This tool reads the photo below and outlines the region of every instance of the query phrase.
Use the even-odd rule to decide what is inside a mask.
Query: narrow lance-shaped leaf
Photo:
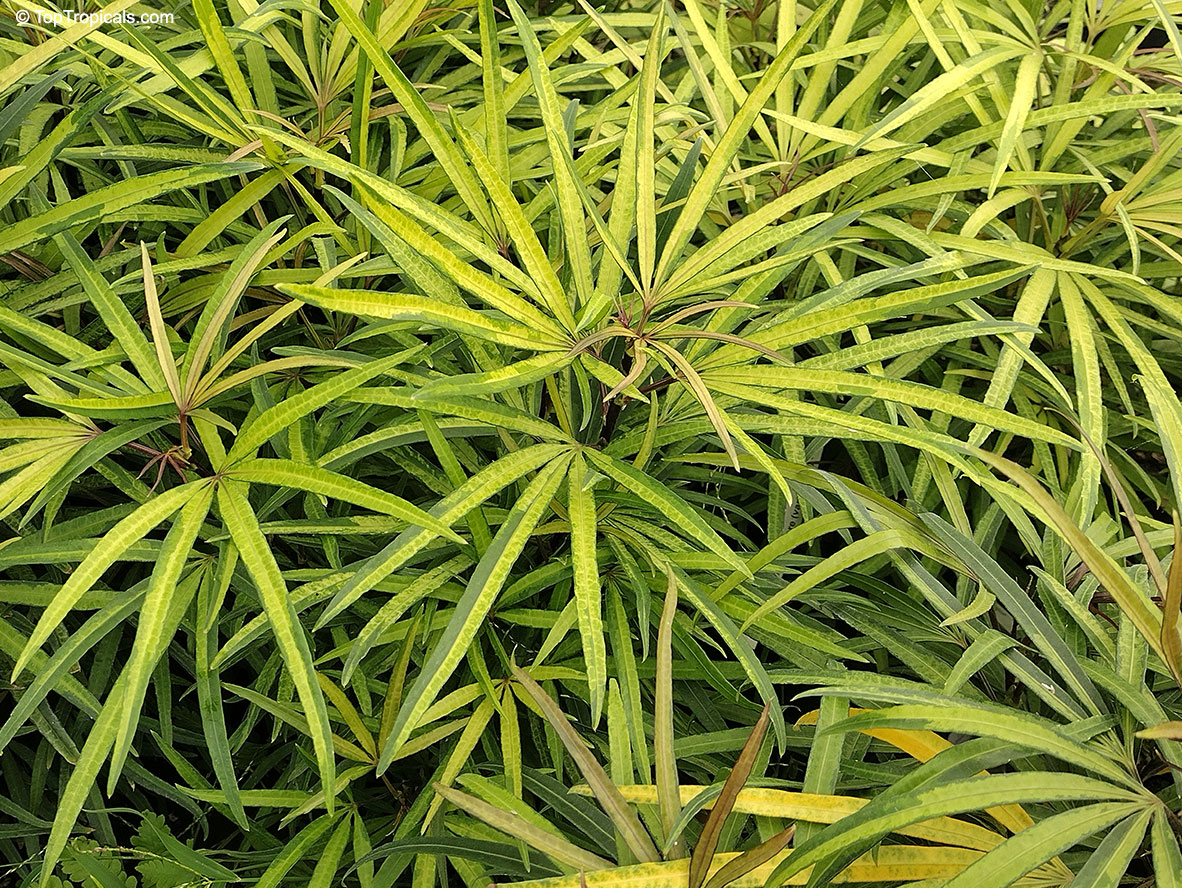
[[[122,695],[128,682],[122,675],[112,686],[105,705],[92,726],[58,801],[52,828],[42,854],[40,884],[41,888],[48,888],[52,883],[53,871],[67,845],[70,834],[81,811],[97,781],[99,772],[115,740],[122,711]],[[183,580],[177,596],[179,600],[187,603],[192,597],[200,578],[200,572],[194,572]],[[175,631],[184,613],[184,607],[171,608],[164,629],[164,635]]]
[[[215,350],[222,339],[251,277],[285,233],[280,227],[285,220],[279,219],[269,224],[245,246],[223,275],[197,322],[184,361],[184,394],[186,403],[191,402],[198,391],[206,363],[215,354]]]
[[[766,704],[721,790],[719,798],[715,801],[691,858],[689,881],[690,888],[701,888],[706,878],[723,826],[733,807],[739,792],[743,787],[754,765],[756,757],[765,737],[769,723],[769,710]]]
[[[568,479],[568,505],[571,533],[571,549],[575,598],[579,629],[589,685],[593,728],[597,725],[601,715],[607,679],[607,659],[602,616],[603,604],[600,583],[597,550],[597,523],[594,490],[585,486],[587,479],[586,463],[581,455],[576,454],[571,462]]]
[[[655,776],[667,857],[674,858],[685,857],[685,841],[679,836],[674,838],[672,834],[681,814],[678,776],[673,731],[673,627],[677,614],[678,595],[676,577],[668,567],[666,591],[659,622],[656,657],[653,746],[656,771]]]
[[[258,170],[260,166],[254,162],[236,162],[232,163],[202,164],[137,177],[94,190],[36,215],[30,216],[8,226],[0,236],[0,255],[20,250],[38,241],[63,231],[149,201],[176,190],[197,187],[205,183],[226,179]],[[120,6],[126,0],[118,0]]]
[[[179,517],[165,538],[155,564],[141,610],[132,652],[124,671],[129,675],[122,701],[123,713],[112,756],[107,789],[108,795],[112,794],[130,747],[139,718],[144,695],[157,662],[170,640],[162,634],[170,608],[175,606],[178,582],[190,556],[193,544],[207,516],[214,494],[213,485],[204,480],[179,513]]]
[[[643,862],[652,862],[660,859],[656,848],[634,812],[629,807],[618,789],[575,732],[555,702],[527,672],[512,664],[512,674],[538,706],[574,761],[596,797],[637,859]]]
[[[520,816],[461,791],[435,783],[434,788],[436,793],[459,808],[495,828],[520,839],[564,864],[583,870],[600,870],[610,868],[611,863],[529,822]]]
[[[497,492],[550,462],[562,454],[565,449],[562,445],[540,444],[522,449],[502,457],[476,474],[433,507],[430,513],[446,523],[458,521]],[[433,538],[433,534],[420,528],[411,528],[402,532],[391,543],[365,561],[345,583],[321,616],[315,628],[320,628],[350,605],[354,601],[417,553]]]
[[[595,450],[587,450],[585,456],[602,471],[655,508],[660,513],[673,521],[678,531],[696,541],[720,557],[735,569],[749,575],[746,565],[698,513],[681,498],[647,474],[628,464]]]
[[[897,828],[935,817],[977,810],[987,806],[1053,801],[1107,801],[1121,803],[1112,807],[1113,820],[1132,811],[1141,801],[1139,796],[1105,782],[1072,774],[1044,772],[1028,772],[984,776],[955,781],[901,797],[893,797],[869,804],[826,829],[814,839],[796,849],[793,854],[780,864],[766,881],[769,888],[777,888],[791,876],[804,870],[833,853],[859,842],[869,843]],[[1124,810],[1117,814],[1117,806]]]
[[[1076,807],[1069,811],[1048,817],[1022,831],[966,868],[945,884],[950,888],[970,888],[974,886],[994,884],[1010,884],[1048,860],[1102,830],[1121,820],[1093,855],[1096,866],[1090,860],[1071,882],[1081,888],[1117,884],[1125,866],[1113,881],[1095,881],[1096,871],[1116,861],[1117,847],[1134,835],[1138,845],[1148,824],[1148,813],[1138,816],[1136,806],[1117,802]],[[1083,870],[1094,870],[1090,875]]]
[[[247,821],[236,776],[222,702],[220,675],[209,665],[217,645],[217,629],[219,612],[237,563],[237,553],[232,544],[227,542],[220,548],[217,573],[207,571],[198,590],[195,642],[195,673],[198,701],[203,730],[217,782],[226,798],[229,811],[236,823],[246,828]]]
[[[347,502],[404,520],[409,524],[420,527],[456,542],[463,542],[462,538],[443,523],[420,508],[399,497],[347,476],[293,460],[256,458],[240,462],[231,472],[231,477],[248,483],[300,489]]]
[[[141,249],[146,305],[158,365],[174,401],[178,406],[182,404],[181,385],[176,363],[171,350],[171,345],[161,311],[156,284],[147,245],[141,242]]]
[[[331,311],[340,311],[378,319],[414,321],[473,336],[502,345],[539,351],[556,351],[569,347],[539,331],[519,323],[413,294],[405,294],[317,287],[293,284],[285,286],[283,290],[298,299]]]
[[[25,648],[17,659],[12,672],[14,680],[22,673],[30,658],[67,616],[81,597],[90,590],[108,568],[114,563],[133,545],[199,493],[206,482],[195,481],[169,490],[144,504],[120,521],[103,536],[100,544],[93,549],[70,575],[53,600],[52,604],[44,610],[33,631]]]
[[[434,156],[469,209],[487,228],[491,228],[491,215],[472,173],[465,163],[459,151],[418,91],[394,61],[373,32],[366,25],[352,5],[342,0],[329,0],[341,21],[357,41],[375,69],[414,122],[419,131],[430,146]]]
[[[246,495],[246,486],[240,482],[225,480],[218,485],[217,499],[219,510],[243,563],[254,581],[280,652],[297,691],[313,743],[319,768],[322,788],[326,792],[329,811],[333,809],[336,772],[331,731],[325,699],[317,681],[307,636],[294,610],[282,575]]]
[[[1177,681],[1182,685],[1182,633],[1179,626],[1179,620],[1182,615],[1182,523],[1176,511],[1173,515],[1173,554],[1167,579],[1165,595],[1162,604],[1161,646],[1166,664]],[[1135,516],[1129,515],[1130,521],[1136,521]]]
[[[123,349],[129,360],[149,388],[153,390],[163,390],[167,384],[156,360],[152,347],[123,301],[116,295],[111,286],[96,269],[93,262],[70,232],[65,231],[56,236],[55,240],[65,259],[74,270],[91,302],[102,317],[107,328]]]
[[[1066,512],[1034,477],[1012,461],[973,447],[971,452],[990,466],[1002,472],[1026,492],[1042,511],[1037,517],[1043,520],[1067,541],[1103,586],[1116,600],[1121,609],[1131,620],[1150,647],[1166,662],[1166,655],[1161,646],[1161,616],[1152,605],[1144,591],[1137,587],[1114,560],[1083,533]]]
[[[524,212],[511,191],[509,184],[495,169],[482,150],[464,130],[453,112],[453,126],[483,185],[492,200],[498,214],[505,225],[522,262],[539,291],[543,303],[567,330],[574,330],[575,322],[567,297],[545,251]]]
[[[636,218],[639,274],[647,300],[651,294],[656,257],[656,238],[657,234],[655,173],[656,169],[654,119],[656,111],[656,86],[659,81],[665,31],[665,2],[659,2],[657,8],[641,72],[640,86],[633,100],[633,111],[638,123],[637,138],[636,183],[635,192],[637,205]]]
[[[1125,818],[1111,828],[1085,863],[1079,870],[1073,882],[1077,888],[1107,888],[1122,881],[1134,856],[1140,849],[1153,814],[1150,808]]]
[[[993,197],[1001,177],[1007,169],[1025,125],[1026,119],[1034,100],[1041,65],[1043,60],[1041,51],[1034,51],[1024,56],[1019,66],[1014,84],[1014,91],[1010,99],[1010,106],[998,147],[997,156],[988,191],[988,197]]]
[[[499,38],[493,0],[479,0],[479,29],[481,45],[482,79],[484,102],[484,131],[489,157],[495,170],[506,183],[510,182],[510,167],[501,64]]]
[[[819,26],[826,21],[838,0],[824,0],[814,11],[765,70],[758,84],[750,93],[739,111],[735,114],[686,200],[661,254],[655,274],[655,280],[658,286],[669,277],[673,264],[680,258],[719,188],[728,169],[741,148],[753,123],[762,112]]]
[[[291,397],[259,414],[243,427],[230,450],[228,456],[231,461],[241,459],[259,448],[267,441],[301,417],[329,404],[360,386],[402,363],[408,356],[406,352],[399,353],[370,361],[358,368],[341,373],[328,380]]]
[[[706,883],[705,888],[723,888],[758,868],[769,864],[792,842],[797,828],[797,824],[791,824],[758,845],[729,860],[714,873]]]
[[[534,82],[536,95],[540,105],[549,152],[553,162],[554,182],[563,229],[567,259],[570,263],[573,282],[581,304],[587,304],[592,298],[593,288],[590,251],[586,231],[586,221],[576,179],[577,175],[571,155],[571,148],[558,104],[559,100],[548,65],[545,60],[533,26],[516,0],[508,0],[507,4],[519,32]]]
[[[560,456],[541,469],[527,487],[476,567],[453,616],[425,662],[419,676],[406,695],[379,761],[379,772],[384,771],[396,752],[406,741],[460,662],[508,578],[509,574],[559,486],[569,463],[569,457]]]

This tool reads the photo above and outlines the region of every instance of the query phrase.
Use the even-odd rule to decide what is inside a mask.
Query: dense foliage
[[[225,882],[378,888],[530,881],[542,888],[898,883],[935,888],[1182,886],[1182,570],[1174,511],[1182,500],[1182,42],[1179,0],[676,0],[460,0],[444,6],[421,0],[193,0],[166,23],[48,24],[42,0],[5,0],[0,48],[0,884],[156,888]],[[117,0],[106,11],[149,13],[147,4]]]

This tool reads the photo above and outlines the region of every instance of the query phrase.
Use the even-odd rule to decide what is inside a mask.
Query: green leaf
[[[1029,714],[970,705],[967,701],[955,700],[955,707],[907,704],[859,713],[829,729],[835,731],[863,730],[869,726],[907,730],[937,730],[943,732],[959,732],[992,737],[1037,750],[1107,778],[1115,783],[1140,787],[1135,778],[1107,757],[1070,738],[1060,729]]]
[[[939,103],[951,101],[961,88],[981,75],[994,69],[1004,62],[1019,55],[1020,51],[1010,46],[1001,46],[972,55],[962,63],[938,76],[916,91],[863,135],[859,147],[876,138],[892,132]]]
[[[1150,647],[1165,661],[1160,642],[1161,618],[1143,590],[1134,585],[1122,568],[1083,533],[1064,510],[1033,476],[1011,461],[988,452],[974,448],[972,452],[985,463],[1004,473],[1032,498],[1042,512],[1037,516],[1065,539],[1097,578],[1105,589],[1115,598],[1123,613],[1130,618]]]
[[[501,368],[480,373],[454,375],[430,381],[414,393],[413,399],[429,403],[438,398],[464,397],[496,393],[523,387],[558,373],[575,361],[574,355],[547,353],[515,362]]]
[[[185,505],[208,485],[207,481],[197,480],[172,489],[152,499],[118,522],[102,538],[101,543],[90,552],[70,575],[50,604],[42,613],[24,649],[14,664],[12,675],[14,679],[23,672],[31,657],[62,622],[81,598],[124,553],[159,524]]]
[[[628,807],[626,801],[578,736],[554,701],[529,674],[515,665],[511,665],[512,674],[538,706],[549,724],[555,731],[599,802],[614,824],[635,857],[642,862],[657,861],[659,857],[657,850],[635,814]]]
[[[131,313],[69,231],[63,231],[53,239],[74,271],[91,302],[102,318],[107,329],[119,344],[149,390],[158,391],[166,389],[166,383],[150,345]]]
[[[1117,823],[1072,882],[1076,886],[1091,888],[1118,883],[1130,856],[1137,848],[1148,824],[1149,812],[1138,812],[1135,806],[1124,803],[1106,803],[1079,807],[1047,818],[1017,834],[969,866],[960,874],[946,883],[949,888],[958,888],[986,884],[1008,885],[1046,861],[1091,836]],[[1111,879],[1104,879],[1103,870],[1108,870]],[[1134,840],[1131,848],[1127,847],[1130,840]]]
[[[571,461],[568,478],[568,506],[571,534],[571,544],[574,590],[579,629],[587,671],[592,713],[592,727],[596,726],[601,715],[607,679],[607,658],[602,616],[603,608],[597,550],[597,522],[594,489],[586,486],[588,481],[586,462],[577,452]]]
[[[330,812],[318,817],[305,827],[283,847],[282,851],[276,855],[270,864],[255,884],[257,888],[277,888],[291,869],[312,853],[313,848],[324,834],[333,826],[339,816]]]
[[[580,870],[598,870],[610,868],[610,862],[582,849],[560,837],[540,828],[519,816],[461,791],[435,783],[434,788],[438,795],[475,817],[506,834],[516,837],[545,853],[558,862]]]
[[[544,335],[550,331],[532,329],[521,324],[469,309],[441,303],[436,300],[411,294],[336,289],[292,284],[283,288],[286,293],[302,301],[329,310],[394,321],[411,321],[458,332],[502,345],[539,351],[556,351],[566,347],[560,340]]]
[[[227,479],[219,484],[217,492],[218,508],[242,560],[256,587],[277,645],[299,696],[316,754],[322,787],[329,794],[327,800],[329,811],[333,809],[331,789],[337,784],[331,732],[325,700],[316,678],[308,638],[298,619],[277,563],[246,496],[245,485]]]
[[[229,452],[228,459],[233,462],[253,453],[274,436],[302,417],[350,393],[360,386],[406,361],[410,356],[406,351],[372,360],[358,368],[341,373],[326,381],[303,391],[269,408],[244,425]]]
[[[42,213],[30,216],[8,226],[0,238],[0,255],[22,249],[61,232],[149,201],[176,190],[190,188],[258,170],[260,166],[252,161],[215,164],[203,164],[141,176],[91,191],[82,196],[58,205]]]
[[[574,330],[575,323],[567,297],[543,247],[521,207],[513,195],[507,180],[493,168],[492,164],[455,118],[453,113],[453,124],[461,143],[492,202],[497,214],[505,225],[515,248],[539,293],[540,300],[567,331]],[[498,129],[500,121],[489,125],[493,129]]]
[[[468,646],[480,628],[509,576],[510,572],[549,505],[562,480],[570,461],[570,457],[556,457],[540,470],[525,489],[476,567],[452,618],[425,662],[418,678],[407,693],[389,737],[382,751],[378,766],[379,773],[385,770],[394,755],[409,737],[465,655]]]
[[[1023,56],[1017,72],[1009,108],[998,147],[996,159],[987,195],[993,197],[1001,177],[1008,168],[1018,141],[1024,129],[1028,113],[1034,101],[1040,70],[1043,61],[1042,52],[1036,51]]]
[[[142,605],[131,655],[125,668],[126,684],[122,702],[123,714],[114,746],[107,788],[108,795],[112,794],[129,750],[139,720],[143,698],[158,660],[171,640],[162,634],[170,609],[177,606],[178,582],[191,554],[193,544],[208,514],[214,493],[213,485],[207,482],[195,482],[199,486],[181,509],[178,518],[165,537],[154,567]]]
[[[1115,825],[1107,834],[1088,860],[1080,869],[1073,881],[1080,888],[1116,888],[1122,880],[1131,861],[1140,848],[1153,813],[1150,809],[1126,818]]]
[[[533,27],[516,0],[508,0],[507,5],[518,30],[534,84],[554,173],[554,185],[563,228],[565,252],[580,304],[586,304],[591,300],[594,287],[591,270],[591,258],[577,174],[571,154],[572,148],[568,140],[552,76]],[[569,307],[563,314],[570,317]],[[573,325],[566,329],[573,332]]]
[[[613,478],[625,488],[655,508],[659,513],[671,519],[679,532],[696,541],[720,557],[734,569],[749,575],[745,562],[729,548],[722,539],[692,507],[665,486],[655,481],[652,477],[621,461],[600,452],[589,450],[584,455],[603,472]]]
[[[769,888],[776,888],[797,873],[843,849],[874,841],[893,829],[936,817],[977,810],[989,806],[1055,801],[1113,801],[1121,804],[1106,807],[1105,816],[1110,823],[1133,812],[1142,803],[1139,796],[1101,781],[1070,774],[1037,772],[972,777],[905,795],[892,796],[869,804],[826,829],[811,841],[800,846],[785,861],[778,865],[766,882]]]
[[[239,463],[228,473],[232,478],[249,483],[299,489],[342,501],[401,519],[408,523],[457,542],[463,542],[462,538],[443,523],[421,509],[401,498],[347,476],[293,460],[253,458]]]
[[[1169,815],[1164,809],[1155,812],[1152,823],[1151,836],[1153,865],[1155,876],[1162,888],[1175,888],[1182,883],[1182,850],[1180,850],[1177,836],[1168,822]]]
[[[487,229],[491,229],[491,216],[475,179],[455,144],[448,136],[426,102],[381,44],[377,36],[365,24],[352,6],[342,0],[330,0],[331,5],[342,22],[405,111],[429,146],[433,155],[470,211]]]
[[[719,189],[729,167],[742,148],[750,129],[778,88],[817,29],[827,21],[838,0],[824,0],[809,16],[762,74],[758,84],[748,95],[742,106],[729,123],[685,202],[658,261],[655,277],[658,286],[668,278],[673,266],[680,258]]]
[[[431,511],[432,516],[447,524],[454,523],[501,489],[558,458],[567,448],[561,445],[539,444],[506,455],[472,477],[437,504]],[[403,532],[392,542],[362,564],[339,591],[317,623],[318,629],[418,552],[435,536],[429,532],[418,527]]]
[[[673,732],[673,630],[678,600],[676,575],[666,566],[667,586],[659,622],[656,656],[656,663],[653,740],[656,784],[667,858],[685,857],[685,842],[674,831],[681,816],[681,808]]]
[[[75,823],[94,787],[100,770],[116,738],[122,713],[122,694],[126,686],[126,680],[122,675],[112,686],[105,704],[94,722],[62,792],[58,799],[52,828],[43,852],[40,881],[41,888],[48,888],[54,868],[61,857]],[[190,600],[200,578],[200,572],[195,572],[181,582],[177,597],[184,602]],[[183,607],[170,608],[169,618],[162,633],[169,636],[175,631],[185,613]]]

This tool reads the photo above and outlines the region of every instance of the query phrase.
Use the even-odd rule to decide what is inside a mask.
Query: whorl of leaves
[[[1182,46],[1180,1],[538,0],[317,0],[303,4],[200,0],[173,9],[115,0],[139,20],[65,26],[34,0],[5,0],[0,20],[0,885],[122,888],[231,883],[389,888],[522,882],[538,888],[724,888],[857,882],[962,887],[1182,885],[1182,563],[1182,403]]]

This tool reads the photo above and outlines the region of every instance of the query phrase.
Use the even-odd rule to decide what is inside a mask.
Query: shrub
[[[1179,252],[1182,45],[1175,2],[842,2],[517,3],[194,3],[163,24],[52,25],[19,0],[0,43],[0,255],[7,267],[0,299],[0,645],[10,705],[0,724],[0,841],[13,885],[163,886],[234,881],[372,887],[525,880],[540,887],[888,883],[941,886],[1180,884],[1180,547]]]

